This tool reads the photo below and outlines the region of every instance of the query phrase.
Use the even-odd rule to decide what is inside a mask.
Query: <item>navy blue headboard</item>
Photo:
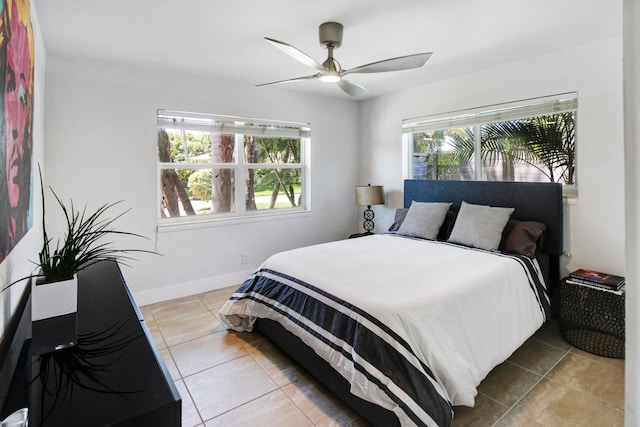
[[[459,209],[462,200],[468,203],[502,207],[511,207],[515,208],[512,219],[538,221],[547,225],[547,229],[544,242],[543,252],[549,255],[559,257],[563,251],[563,227],[562,186],[558,183],[506,182],[472,181],[409,180],[405,180],[404,195],[404,206],[409,207],[412,200],[426,202],[453,202],[452,208]]]

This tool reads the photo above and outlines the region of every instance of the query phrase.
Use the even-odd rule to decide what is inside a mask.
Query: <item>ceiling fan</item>
[[[319,72],[313,75],[261,84],[256,86],[264,86],[313,79],[318,79],[324,82],[336,82],[341,89],[351,96],[358,97],[368,94],[368,90],[359,85],[346,81],[343,77],[355,73],[374,73],[404,70],[422,67],[431,56],[431,52],[410,55],[387,59],[345,70],[333,56],[333,51],[342,45],[343,26],[339,23],[333,22],[325,22],[319,26],[319,38],[321,46],[328,50],[328,58],[321,64],[311,57],[290,44],[267,37],[264,38],[274,46],[304,64]]]

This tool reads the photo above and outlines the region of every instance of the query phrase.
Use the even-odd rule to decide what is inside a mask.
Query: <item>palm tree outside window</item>
[[[403,121],[403,137],[410,153],[406,169],[408,178],[420,179],[557,182],[563,183],[565,196],[576,196],[576,137],[577,93],[535,99]]]

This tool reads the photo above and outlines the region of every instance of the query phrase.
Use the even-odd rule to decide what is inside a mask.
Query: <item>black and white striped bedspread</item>
[[[356,307],[304,282],[275,271],[266,269],[259,271],[242,285],[230,299],[238,301],[247,299],[261,304],[273,313],[265,317],[277,320],[307,343],[311,340],[318,340],[312,347],[324,354],[335,352],[329,359],[344,367],[343,375],[349,380],[361,378],[372,383],[391,400],[417,425],[430,425],[449,426],[452,418],[451,406],[446,397],[440,393],[441,389],[428,366],[420,362],[412,353],[410,346],[400,337],[373,317]],[[431,419],[428,423],[420,420]]]
[[[370,313],[357,303],[347,301],[315,283],[270,267],[268,261],[257,272],[244,282],[220,311],[219,316],[228,329],[251,330],[256,317],[275,320],[299,338],[350,382],[353,394],[395,412],[403,426],[449,426],[453,417],[451,396],[463,393],[446,387],[457,382],[446,379],[448,375],[474,377],[477,369],[477,384],[493,366],[477,368],[464,362],[464,350],[460,351],[462,362],[439,360],[445,358],[457,358],[437,356],[455,351],[446,340],[449,335],[465,335],[451,330],[444,334],[445,342],[436,337],[413,340],[414,331],[398,333],[397,326],[382,315]],[[512,257],[521,266],[542,312],[548,313],[549,302],[536,265],[526,258]],[[393,318],[406,316],[415,321],[412,307],[398,309],[399,315],[393,314]],[[326,265],[321,265],[325,275],[332,276]],[[438,311],[437,306],[432,310],[420,309],[420,316],[423,312]],[[340,257],[339,246],[330,248]],[[436,323],[431,329],[441,330],[443,326]],[[445,367],[453,363],[463,367]],[[319,253],[315,263],[323,258]],[[434,356],[427,351],[432,346]],[[408,300],[419,300],[408,295]],[[491,361],[494,366],[502,361]],[[438,366],[430,366],[432,360]],[[444,318],[443,323],[452,323]],[[428,344],[433,338],[433,345]]]

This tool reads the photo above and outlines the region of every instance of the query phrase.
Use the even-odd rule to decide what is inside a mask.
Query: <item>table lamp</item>
[[[366,186],[356,186],[356,190],[355,194],[356,204],[360,206],[367,206],[367,208],[363,214],[364,218],[363,227],[365,231],[365,234],[372,234],[372,230],[374,229],[374,221],[373,223],[374,213],[371,209],[371,205],[379,205],[384,204],[384,199],[383,186],[371,186],[370,184]]]

